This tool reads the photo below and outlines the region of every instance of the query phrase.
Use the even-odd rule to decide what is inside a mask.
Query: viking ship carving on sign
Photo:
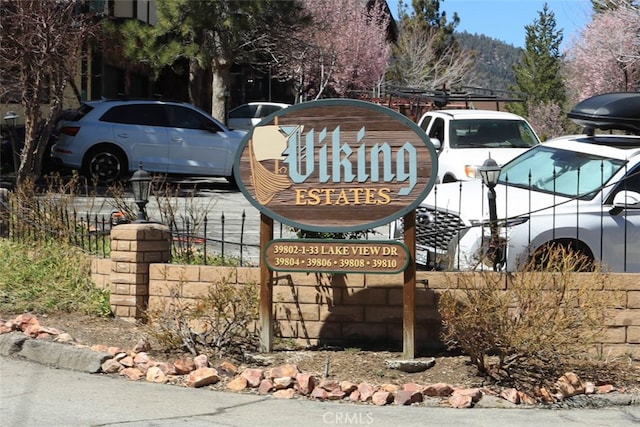
[[[277,193],[290,187],[292,182],[288,175],[286,166],[281,166],[280,162],[285,159],[284,153],[292,137],[298,142],[304,126],[288,126],[266,125],[254,127],[251,143],[249,143],[251,171],[251,181],[255,191],[257,200],[263,205],[268,204]],[[266,167],[263,163],[273,163],[273,171]]]

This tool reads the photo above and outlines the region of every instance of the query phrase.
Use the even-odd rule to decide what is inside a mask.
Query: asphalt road
[[[207,233],[209,250],[221,253],[224,248],[224,256],[241,257],[244,265],[259,265],[260,257],[260,211],[237,189],[233,187],[223,178],[193,178],[183,177],[170,180],[174,193],[169,197],[153,195],[146,208],[150,221],[168,224],[165,212],[172,211],[180,227],[183,227],[183,220],[188,219],[192,227],[194,223],[200,224],[198,233],[202,232],[202,220],[206,214],[208,222]],[[73,204],[79,216],[84,217],[88,214],[91,219],[96,215],[100,218],[104,217],[109,218],[114,209],[114,198],[93,195],[89,197],[74,197]],[[294,238],[296,233],[288,226],[274,220],[274,238]],[[389,225],[376,228],[377,235],[371,238],[385,239],[390,236]],[[126,200],[133,206],[132,195],[128,193]],[[221,239],[226,242],[223,249],[220,243]],[[224,237],[222,228],[224,220]]]
[[[379,406],[334,402],[324,402],[301,399],[284,400],[268,396],[188,388],[144,382],[135,382],[119,377],[57,369],[12,357],[0,357],[0,424],[5,427],[80,426],[174,426],[179,425],[198,426],[303,426],[308,427],[350,425],[383,426],[564,426],[628,426],[640,423],[640,406],[613,407],[600,409],[568,409],[564,410],[484,408],[460,409],[418,406]]]

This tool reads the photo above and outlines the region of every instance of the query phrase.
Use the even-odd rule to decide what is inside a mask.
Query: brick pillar
[[[135,223],[118,225],[111,230],[111,272],[109,276],[110,301],[111,307],[116,316],[133,321],[143,318],[148,305],[149,289],[149,264],[154,263],[166,263],[170,261],[171,255],[171,235],[167,226],[154,223]]]

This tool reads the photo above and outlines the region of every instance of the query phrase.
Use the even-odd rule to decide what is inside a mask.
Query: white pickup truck
[[[436,110],[425,113],[417,123],[429,136],[438,153],[438,182],[442,183],[473,179],[477,177],[477,169],[489,157],[493,158],[498,164],[502,165],[532,147],[540,144],[540,140],[528,122],[522,117],[512,113],[488,110],[454,109],[450,110]]]

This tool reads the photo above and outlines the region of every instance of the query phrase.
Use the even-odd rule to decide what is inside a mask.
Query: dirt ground
[[[438,383],[446,383],[456,387],[485,387],[498,392],[506,385],[493,382],[478,375],[475,366],[471,365],[468,357],[455,355],[432,355],[435,359],[435,365],[425,371],[416,373],[407,373],[386,367],[385,361],[402,359],[402,354],[384,351],[363,351],[356,349],[344,350],[291,350],[260,354],[261,359],[268,359],[266,365],[254,361],[227,359],[240,368],[257,367],[264,369],[286,363],[295,363],[301,371],[314,374],[321,378],[328,372],[328,378],[338,381],[350,381],[354,383],[367,382],[374,385],[415,383],[423,385]],[[120,347],[126,350],[132,350],[142,337],[149,336],[147,326],[118,319],[93,317],[72,313],[62,313],[50,315],[39,315],[38,320],[42,326],[55,328],[72,336],[77,343],[89,346],[97,344]],[[613,383],[619,391],[636,392],[640,383],[640,362],[628,361],[602,362],[602,366],[579,373],[582,379],[598,384]],[[163,353],[151,339],[151,349],[148,353],[157,361],[172,362],[183,356],[192,356],[187,353]],[[0,313],[0,320],[14,319],[16,315]],[[222,360],[211,360],[213,366]],[[429,355],[421,356],[417,360],[429,358]]]

